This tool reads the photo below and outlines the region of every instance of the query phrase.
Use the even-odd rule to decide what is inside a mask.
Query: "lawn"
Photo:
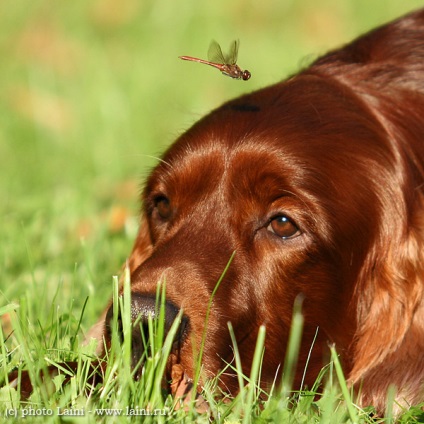
[[[106,418],[87,413],[96,409],[138,407],[156,406],[167,415],[142,418],[156,422],[208,422],[208,416],[198,417],[195,412],[174,411],[172,399],[163,395],[155,378],[163,360],[154,355],[148,381],[130,382],[127,353],[117,348],[112,353],[104,387],[87,393],[85,372],[92,358],[93,346],[81,347],[84,335],[105,307],[114,289],[114,275],[120,275],[137,230],[140,188],[144,179],[162,151],[181,133],[204,114],[229,99],[275,82],[293,73],[327,50],[347,42],[360,33],[422,5],[420,0],[349,0],[249,1],[143,0],[75,0],[71,2],[4,0],[0,5],[0,309],[2,328],[0,383],[9,370],[29,367],[36,381],[37,371],[52,363],[68,360],[80,361],[77,377],[64,387],[60,377],[52,382],[57,391],[53,396],[41,386],[28,403],[19,401],[18,393],[8,388],[0,389],[0,416],[11,422],[32,410],[52,415],[30,418],[42,422],[125,422],[138,419],[127,415]],[[309,393],[297,394],[288,400],[286,391],[275,388],[275,396],[263,402],[253,382],[242,396],[225,403],[212,399],[212,383],[205,395],[210,402],[213,418],[219,422],[354,422],[370,422],[368,411],[356,409],[337,374],[335,360],[327,370],[330,383],[320,401]],[[226,48],[235,37],[240,40],[239,65],[253,73],[250,81],[235,81],[208,67],[178,60],[179,55],[206,56],[209,43],[214,38]],[[86,411],[85,417],[68,417],[58,414],[71,408]],[[404,422],[417,422],[409,412]]]

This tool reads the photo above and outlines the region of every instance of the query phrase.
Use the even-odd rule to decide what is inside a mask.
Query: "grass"
[[[1,399],[0,414],[13,418],[31,417],[33,421],[59,421],[66,413],[83,414],[85,422],[109,422],[110,416],[102,418],[102,414],[115,414],[114,422],[126,422],[131,419],[131,413],[138,418],[148,410],[159,415],[143,416],[146,422],[177,422],[181,420],[192,422],[209,422],[210,417],[219,422],[239,422],[248,423],[252,421],[277,422],[288,418],[308,422],[312,419],[320,423],[320,409],[314,401],[314,393],[291,394],[290,382],[285,381],[272,397],[268,397],[258,386],[266,332],[264,327],[260,328],[250,377],[243,376],[239,361],[235,370],[238,374],[241,394],[224,404],[221,398],[215,396],[216,382],[205,384],[204,397],[209,400],[210,410],[208,414],[198,414],[192,402],[188,404],[189,410],[177,409],[175,400],[163,392],[162,385],[166,362],[178,324],[178,318],[165,339],[163,334],[164,324],[163,302],[158,300],[162,310],[158,320],[149,322],[150,345],[146,345],[144,369],[138,382],[132,377],[136,370],[131,370],[131,336],[132,326],[130,319],[129,277],[125,278],[123,295],[118,297],[118,282],[114,279],[114,316],[112,326],[112,343],[103,372],[103,384],[91,388],[89,366],[95,358],[91,350],[75,346],[71,349],[79,323],[74,322],[74,330],[69,324],[69,315],[63,318],[50,311],[58,320],[52,320],[50,327],[43,329],[41,338],[34,333],[21,309],[14,306],[17,314],[14,324],[15,332],[12,337],[19,350],[12,352],[7,342],[1,344],[4,371],[11,371],[13,367],[25,367],[36,389],[28,401],[19,399],[19,390],[7,387],[1,388]],[[39,372],[47,365],[35,358],[48,358],[47,364],[55,364],[65,360],[78,361],[77,374],[72,375],[68,383],[64,385],[64,377],[69,374],[65,367],[59,366],[59,374],[50,381],[40,381]],[[67,339],[68,349],[50,348],[41,342],[45,339],[56,339]],[[295,324],[292,330],[291,349],[294,353],[299,346],[301,326]],[[295,359],[290,352],[284,370],[292,376]],[[121,311],[123,338],[119,337],[117,330],[118,311]],[[294,323],[302,321],[300,309],[296,308],[294,315]],[[343,407],[338,419],[348,415],[349,408]],[[164,299],[164,289],[158,291],[158,299]],[[234,342],[235,355],[239,356],[237,346]],[[61,322],[67,322],[67,326],[61,330]],[[347,419],[343,422],[360,422]],[[80,421],[82,417],[72,418]],[[201,371],[198,367],[198,377]]]
[[[21,299],[20,303],[7,305],[0,310],[2,317],[10,313],[14,332],[7,338],[0,328],[1,380],[6,384],[0,390],[0,416],[11,422],[19,422],[24,418],[32,422],[138,422],[142,418],[144,422],[176,423],[185,422],[250,423],[283,422],[306,423],[392,423],[394,419],[390,406],[385,418],[374,418],[371,409],[361,410],[355,403],[355,398],[348,387],[335,348],[331,347],[331,363],[323,369],[314,386],[308,390],[294,391],[292,385],[303,328],[302,300],[298,299],[295,305],[282,382],[266,392],[259,386],[266,334],[265,326],[259,329],[250,376],[243,375],[237,344],[230,323],[229,330],[232,337],[235,362],[227,365],[237,374],[240,390],[235,397],[222,396],[217,387],[218,378],[204,383],[202,395],[209,405],[209,412],[198,413],[194,402],[187,403],[184,408],[178,408],[179,401],[166,391],[163,386],[166,364],[182,313],[177,317],[168,334],[164,334],[165,306],[165,284],[159,284],[157,292],[158,320],[149,319],[149,343],[145,343],[145,351],[138,366],[132,367],[131,343],[132,327],[129,271],[125,270],[123,294],[118,296],[118,278],[113,278],[113,308],[111,346],[101,368],[102,381],[94,384],[91,378],[93,367],[99,368],[98,359],[94,353],[95,345],[83,346],[77,343],[83,312],[74,310],[58,312],[57,303],[52,304],[44,323],[31,315],[27,298]],[[9,386],[8,374],[17,368],[20,376],[27,372],[35,389],[29,399],[20,397],[20,382],[15,388]],[[399,418],[399,422],[409,423],[420,422],[424,415],[418,405]],[[40,372],[53,365],[59,374],[41,379]],[[76,369],[69,371],[64,361],[72,361],[77,364]],[[199,366],[194,381],[198,381],[202,371]],[[118,315],[122,322],[121,333],[118,329]],[[137,367],[143,365],[141,374]]]
[[[1,378],[6,378],[7,370],[27,368],[37,383],[39,369],[66,360],[79,361],[78,375],[66,389],[61,387],[61,376],[50,383],[59,390],[52,396],[41,385],[29,404],[36,408],[61,406],[108,407],[125,408],[131,399],[140,399],[143,388],[129,378],[122,349],[112,353],[103,397],[87,396],[84,389],[95,346],[81,346],[84,335],[100,314],[113,292],[113,278],[127,258],[136,233],[139,185],[155,162],[154,158],[180,133],[203,114],[230,98],[275,82],[294,72],[318,54],[347,41],[361,32],[422,5],[422,0],[375,0],[372,7],[367,0],[280,1],[272,0],[257,5],[251,2],[217,0],[213,2],[150,0],[139,2],[135,0],[108,0],[60,2],[41,0],[34,2],[6,0],[0,4],[0,250]],[[213,399],[213,389],[207,396],[216,419],[229,422],[255,417],[257,421],[286,420],[310,422],[342,422],[350,416],[345,403],[339,401],[340,392],[332,364],[327,371],[329,385],[319,401],[307,393],[293,395],[287,387],[282,391],[276,387],[268,401],[259,400],[257,388],[252,383],[227,405]],[[233,81],[208,68],[177,61],[180,54],[203,55],[213,37],[226,47],[234,37],[241,40],[239,64],[252,72],[252,79],[245,83]],[[17,393],[3,388],[0,392],[0,410],[15,405],[19,410],[28,404],[19,402]],[[167,420],[178,422],[186,419],[183,411],[175,411]],[[414,422],[417,411],[412,408],[404,422]],[[240,384],[256,377],[239,374]],[[74,420],[90,422],[92,416]],[[162,401],[167,408],[171,401],[165,397]],[[359,420],[366,420],[365,415],[358,411]]]

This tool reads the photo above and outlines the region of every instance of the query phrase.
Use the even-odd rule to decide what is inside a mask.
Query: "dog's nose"
[[[131,297],[131,321],[137,325],[137,322],[143,326],[148,324],[149,316],[154,320],[159,319],[159,304],[155,296],[149,296],[133,293]],[[165,331],[167,334],[179,312],[179,308],[170,301],[165,301],[165,310],[164,319]]]
[[[160,319],[160,303],[154,295],[144,295],[136,293],[131,293],[131,310],[132,336],[132,363],[133,367],[142,362],[145,354],[150,352],[148,349],[149,343],[149,339],[152,335],[149,329],[149,317],[154,321]],[[166,337],[178,315],[180,310],[172,301],[165,301],[163,318],[164,320],[164,337]],[[174,337],[172,349],[173,353],[178,353],[185,338],[189,330],[189,320],[187,316],[183,315],[177,331]],[[106,317],[106,325],[108,335],[111,336],[111,323],[113,319],[113,305],[108,310]],[[118,333],[122,338],[123,329],[122,316],[120,311],[118,318]],[[159,328],[155,324],[153,327]]]

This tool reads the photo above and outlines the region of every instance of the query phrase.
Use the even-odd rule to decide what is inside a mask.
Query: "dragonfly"
[[[205,60],[189,56],[179,56],[180,59],[205,64],[213,67],[221,71],[225,75],[235,79],[241,79],[246,81],[251,78],[251,73],[247,70],[243,70],[236,64],[238,55],[239,41],[235,40],[231,43],[228,55],[224,55],[219,44],[214,39],[209,46],[208,55],[209,60]]]

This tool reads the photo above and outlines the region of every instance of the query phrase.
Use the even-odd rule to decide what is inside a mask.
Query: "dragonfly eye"
[[[242,75],[242,79],[245,81],[249,80],[251,76],[251,74],[248,70],[244,70]]]

